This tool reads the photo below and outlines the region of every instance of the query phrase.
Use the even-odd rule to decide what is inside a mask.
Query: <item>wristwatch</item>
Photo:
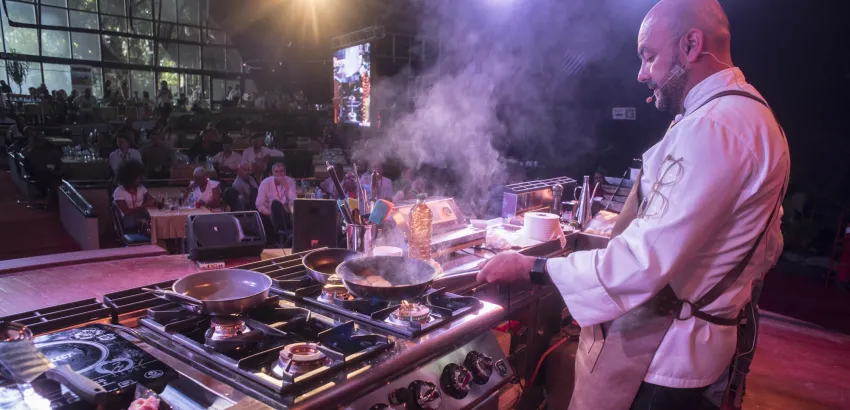
[[[537,257],[530,272],[530,280],[532,284],[539,285],[547,285],[551,283],[550,278],[546,270],[546,264],[549,258]]]

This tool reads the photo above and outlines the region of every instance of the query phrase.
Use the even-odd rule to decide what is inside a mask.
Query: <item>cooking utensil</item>
[[[345,226],[346,230],[346,249],[359,252],[371,257],[377,235],[377,227],[373,224],[360,225],[356,224],[349,224]]]
[[[367,256],[363,253],[342,248],[330,248],[326,249],[321,249],[308,253],[302,258],[302,262],[311,278],[322,283],[327,283],[327,278],[331,275],[335,273],[338,265],[348,260]]]
[[[332,180],[339,199],[345,200],[347,196],[343,188],[338,175],[337,176],[336,169],[328,162],[326,162],[327,167],[327,171],[329,175]],[[347,202],[345,202],[343,208],[343,218],[347,221],[353,221],[353,219],[350,208],[348,206]]]
[[[368,200],[366,196],[361,183],[360,176],[357,166],[356,161],[352,163],[354,173],[356,177],[357,195],[358,208],[361,209],[361,215],[365,215],[369,213]]]
[[[6,372],[16,383],[30,383],[38,377],[43,374],[49,379],[60,383],[76,394],[85,401],[94,404],[101,404],[106,401],[108,393],[97,383],[76,372],[68,364],[57,366],[48,360],[35,346],[30,338],[22,338],[20,339],[0,342],[0,364],[5,368]]]
[[[415,300],[421,297],[430,287],[433,281],[439,277],[437,269],[429,263],[421,260],[395,256],[369,256],[345,261],[337,267],[336,272],[341,278],[343,283],[350,293],[361,298],[391,301]],[[456,272],[451,277],[469,276],[476,275],[479,269]],[[374,281],[370,282],[366,277],[378,277],[389,283],[390,286],[381,286]]]
[[[380,224],[384,222],[389,216],[393,209],[393,204],[383,199],[379,199],[375,204],[369,216],[369,222],[375,224]]]
[[[273,281],[265,274],[241,269],[224,269],[199,272],[182,277],[173,284],[172,291],[145,288],[145,290],[172,301],[186,305],[194,306],[211,315],[225,315],[238,314],[261,303],[268,298],[269,289]]]

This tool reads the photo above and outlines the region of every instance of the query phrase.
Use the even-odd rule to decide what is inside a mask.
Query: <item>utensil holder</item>
[[[372,256],[375,245],[375,240],[377,236],[377,226],[373,224],[362,225],[354,224],[348,224],[346,227],[346,246],[348,250],[351,250],[361,252],[369,256]]]

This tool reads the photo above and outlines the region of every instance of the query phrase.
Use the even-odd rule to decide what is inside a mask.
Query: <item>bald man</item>
[[[652,90],[656,107],[675,118],[662,139],[643,154],[640,178],[628,200],[606,249],[575,252],[564,258],[534,258],[512,253],[497,255],[487,263],[478,278],[481,282],[508,283],[520,280],[554,284],[560,292],[572,316],[582,328],[576,362],[576,381],[569,409],[694,409],[700,407],[706,388],[722,376],[735,354],[738,319],[751,300],[754,284],[775,264],[782,247],[779,219],[790,163],[785,137],[766,102],[731,61],[729,23],[723,10],[715,0],[663,0],[650,10],[640,27],[637,50],[641,60],[638,79]],[[556,409],[567,404],[548,403]]]

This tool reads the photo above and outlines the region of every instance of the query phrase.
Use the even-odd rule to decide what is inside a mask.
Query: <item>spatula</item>
[[[81,375],[66,365],[57,366],[48,360],[34,345],[31,340],[17,340],[13,341],[0,342],[0,363],[8,372],[14,381],[21,383],[30,383],[43,373],[49,379],[61,383],[85,401],[94,404],[102,404],[107,398],[108,393],[97,383]]]

